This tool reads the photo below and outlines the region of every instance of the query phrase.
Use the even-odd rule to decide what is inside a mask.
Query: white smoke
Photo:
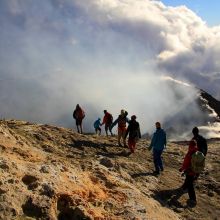
[[[206,134],[206,137],[211,138],[220,138],[220,123],[218,122],[214,122],[216,123],[210,123],[206,126],[201,126],[199,127],[200,131]]]
[[[197,92],[193,87],[179,86],[173,86],[160,76],[168,75],[180,80],[199,86],[209,91],[217,97],[220,97],[216,88],[220,78],[218,57],[220,52],[219,39],[220,27],[209,28],[197,15],[185,7],[167,7],[159,1],[134,0],[95,0],[91,1],[71,0],[19,1],[9,0],[0,2],[0,26],[1,30],[0,41],[0,85],[1,117],[10,117],[46,123],[53,123],[73,128],[72,113],[74,106],[79,103],[86,111],[85,125],[87,131],[91,131],[93,122],[97,118],[103,116],[103,110],[108,109],[116,118],[122,108],[129,112],[129,116],[136,114],[143,131],[151,133],[154,128],[154,122],[158,120],[167,124],[167,120],[190,106],[190,111],[184,111],[184,119],[191,117],[194,124],[199,125],[204,122],[203,114],[194,102]],[[187,127],[191,129],[191,123]]]

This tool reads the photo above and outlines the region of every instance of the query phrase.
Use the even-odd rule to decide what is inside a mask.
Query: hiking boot
[[[188,200],[187,201],[187,205],[192,208],[196,206],[197,205],[197,201],[195,200],[190,199]]]
[[[179,190],[184,194],[188,192],[188,189],[183,187],[180,187]]]
[[[159,175],[161,173],[159,171],[155,171],[154,170],[153,175]]]

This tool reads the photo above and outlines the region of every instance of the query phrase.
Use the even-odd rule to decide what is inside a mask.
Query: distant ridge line
[[[212,96],[206,92],[204,90],[200,89],[201,97],[205,99],[206,100],[208,105],[215,111],[219,119],[220,119],[220,101],[219,101]]]

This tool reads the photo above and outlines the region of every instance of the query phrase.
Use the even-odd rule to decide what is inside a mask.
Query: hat
[[[137,118],[136,115],[132,115],[131,118],[133,120],[135,120]]]
[[[121,112],[121,114],[125,114],[125,110],[122,109]]]

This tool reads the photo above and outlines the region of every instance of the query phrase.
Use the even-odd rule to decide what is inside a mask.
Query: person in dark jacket
[[[180,169],[179,170],[180,172],[184,172],[186,176],[184,183],[181,188],[184,190],[188,189],[189,200],[190,198],[189,203],[190,205],[195,206],[196,204],[196,196],[194,188],[194,181],[196,178],[196,173],[193,172],[191,168],[191,163],[192,155],[197,151],[198,151],[197,145],[195,140],[191,140],[189,144],[189,146],[187,154],[186,154],[182,165]]]
[[[156,132],[154,133],[152,138],[151,143],[148,149],[151,150],[153,147],[153,157],[155,169],[154,174],[158,175],[159,174],[161,173],[159,172],[164,170],[162,159],[161,156],[165,147],[166,147],[166,135],[165,131],[161,128],[161,126],[160,122],[156,122],[155,124],[156,128]]]
[[[192,140],[195,140],[197,143],[198,150],[204,154],[204,156],[206,156],[208,148],[207,146],[207,142],[205,138],[203,136],[199,135],[199,129],[196,127],[195,126],[192,130],[192,132],[194,136],[193,136]]]
[[[113,120],[113,116],[106,110],[104,110],[104,114],[103,121],[101,125],[101,127],[104,123],[105,124],[105,128],[106,136],[108,136],[108,130],[110,131],[111,135],[112,136],[113,136],[112,129],[111,131],[111,127]]]
[[[81,105],[77,104],[75,109],[73,113],[73,118],[75,119],[76,123],[76,125],[78,133],[81,133],[82,135],[83,131],[82,124],[82,120],[83,120],[85,116],[85,112],[84,111],[80,106]]]
[[[139,138],[141,138],[140,128],[139,124],[136,120],[136,116],[135,115],[131,115],[131,121],[130,119],[128,127],[126,131],[125,138],[125,140],[128,134],[129,134],[128,142],[128,146],[130,150],[131,153],[135,153],[134,152],[136,145],[137,142]]]
[[[126,123],[130,122],[129,121],[127,117],[128,113],[127,111],[123,110],[121,110],[121,114],[118,117],[113,123],[111,127],[111,130],[117,123],[118,125],[118,145],[121,146],[122,146],[120,140],[121,142],[121,138],[123,141],[124,147],[126,147],[126,142],[125,138],[126,130]]]

